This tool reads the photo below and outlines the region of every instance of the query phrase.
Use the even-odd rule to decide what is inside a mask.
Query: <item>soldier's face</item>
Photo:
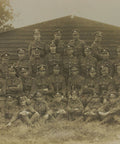
[[[29,69],[25,68],[24,70],[21,70],[21,75],[25,77],[29,75]]]
[[[39,49],[35,49],[32,51],[32,55],[34,55],[36,57],[40,57],[40,50]]]
[[[97,71],[93,70],[91,71],[90,72],[90,77],[95,77],[96,76],[96,72]]]
[[[101,54],[102,58],[109,58],[109,52],[107,51],[103,51]]]
[[[56,47],[50,47],[50,52],[52,53],[56,53]]]
[[[96,42],[101,42],[102,41],[102,37],[98,36],[96,36],[95,39]]]
[[[84,49],[84,52],[85,56],[91,55],[91,51],[88,49]]]
[[[73,39],[77,40],[78,38],[79,40],[79,34],[73,34]]]
[[[101,74],[104,76],[108,75],[109,71],[108,67],[104,67],[102,68],[101,69]]]
[[[120,76],[120,65],[118,66],[117,67],[117,74],[119,74]]]
[[[19,59],[23,59],[25,57],[25,53],[18,53],[18,55]]]
[[[34,35],[33,37],[35,41],[40,41],[40,35]]]
[[[58,75],[60,72],[60,70],[58,69],[54,69],[53,72],[54,74]]]
[[[9,75],[11,76],[15,76],[16,72],[13,68],[10,68],[9,71]]]

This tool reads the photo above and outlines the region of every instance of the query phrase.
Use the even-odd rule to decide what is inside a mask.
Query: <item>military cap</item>
[[[25,50],[21,48],[19,48],[17,52],[19,54],[24,54],[25,52]]]
[[[9,54],[7,53],[3,53],[1,56],[1,58],[9,58]]]
[[[100,37],[104,36],[103,35],[103,32],[99,31],[96,31],[95,34],[95,36]]]

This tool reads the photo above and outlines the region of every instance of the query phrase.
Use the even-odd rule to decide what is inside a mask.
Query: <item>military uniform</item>
[[[53,74],[49,77],[51,85],[52,85],[54,90],[54,94],[59,93],[63,94],[64,96],[66,92],[66,88],[65,79],[63,76],[63,75],[60,74],[60,67],[57,65],[56,66],[55,65],[53,69],[56,70],[58,70],[59,71],[56,75],[53,71]]]
[[[9,75],[6,80],[6,94],[9,95],[10,95],[17,98],[18,97],[22,94],[23,90],[23,86],[21,78],[19,78],[14,74],[16,74],[15,69],[11,66],[9,69]]]
[[[84,50],[85,52],[83,53],[86,53],[85,56],[80,58],[80,64],[82,73],[86,76],[88,76],[89,69],[92,67],[96,67],[97,66],[97,62],[96,58],[91,55],[91,51],[90,48],[86,47]],[[87,54],[88,53],[90,54]]]
[[[74,47],[74,55],[78,57],[78,56],[82,56],[83,54],[84,48],[86,44],[85,44],[84,40],[80,40],[79,38],[79,34],[78,31],[74,30],[73,35],[73,40],[70,40],[69,44]],[[74,37],[75,37],[75,38],[74,39]],[[77,37],[77,38],[76,39],[76,37]]]
[[[53,67],[58,64],[58,65],[62,66],[62,59],[60,54],[56,52],[56,46],[52,40],[52,42],[50,46],[51,51],[50,52],[45,58],[46,63],[48,66],[49,72],[51,75]]]
[[[56,52],[60,54],[62,56],[64,53],[65,43],[64,43],[62,39],[61,41],[61,35],[62,35],[60,31],[56,31],[58,32],[55,32],[54,36],[54,40],[53,41],[56,47]]]
[[[4,79],[5,77],[5,80],[8,75],[8,74],[9,60],[9,54],[5,53],[4,53],[1,55],[2,61],[0,65],[0,70],[2,71]]]
[[[95,39],[91,46],[93,57],[94,55],[97,59],[98,58],[99,52],[104,48],[101,47],[101,43],[103,35],[102,32],[98,31],[96,32],[95,33]]]
[[[38,112],[32,107],[30,99],[24,98],[25,97],[20,97],[21,100],[20,101],[21,106],[19,108],[16,113],[15,112],[8,124],[8,126],[11,126],[15,121],[19,119],[24,123],[29,126],[33,126],[34,123],[38,121],[40,116]]]
[[[72,67],[77,66],[75,67],[79,67],[79,61],[77,57],[73,55],[73,47],[72,47],[68,45],[67,50],[67,51],[71,51],[71,52],[64,56],[63,61],[63,72],[65,76],[66,81],[66,83],[68,78],[71,74],[71,71]]]
[[[32,48],[31,57],[30,55],[30,60],[31,68],[32,76],[35,76],[37,72],[37,68],[40,64],[44,64],[45,63],[44,59],[41,55],[40,50],[39,48],[34,48],[33,50]]]
[[[17,62],[13,64],[14,67],[16,71],[17,76],[20,76],[21,75],[21,71],[22,67],[28,67],[31,73],[31,68],[29,60],[27,59],[26,58],[25,50],[20,48],[19,50],[18,48],[18,53],[17,51],[18,55],[19,58]]]
[[[41,55],[42,56],[44,56],[46,52],[45,51],[45,45],[44,44],[40,39],[41,35],[40,37],[40,33],[38,29],[35,29],[34,34],[33,33],[34,40],[31,42],[30,43],[28,48],[28,52],[29,58],[31,56],[33,48],[34,49],[35,48],[39,48]]]
[[[37,76],[35,77],[33,85],[31,91],[31,97],[34,97],[37,92],[39,91],[41,94],[45,99],[46,100],[50,98],[52,93],[53,93],[53,88],[51,84],[50,86],[50,82],[49,79],[46,75],[46,70],[44,66],[45,65],[40,65],[40,67],[38,67],[38,72]],[[39,72],[45,72],[45,74],[43,75],[42,76]]]
[[[73,92],[75,91],[78,96],[80,91],[81,93],[82,89],[82,85],[83,86],[85,82],[85,78],[82,76],[80,76],[79,71],[77,67],[72,67],[72,74],[68,79],[68,92],[72,93]],[[77,74],[74,75],[73,72],[74,70],[76,72],[77,70]]]

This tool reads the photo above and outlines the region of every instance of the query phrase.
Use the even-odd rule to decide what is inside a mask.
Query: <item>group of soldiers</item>
[[[119,93],[120,95],[120,62],[120,45],[116,49],[116,58],[111,59],[109,50],[101,46],[102,39],[104,34],[98,30],[95,34],[95,38],[92,44],[89,47],[85,41],[80,39],[78,30],[73,30],[73,39],[66,44],[62,39],[62,34],[60,30],[56,31],[54,35],[54,38],[49,45],[49,47],[42,42],[41,37],[40,31],[37,29],[35,29],[33,35],[33,41],[29,45],[28,49],[19,48],[17,52],[18,58],[18,62],[9,65],[9,54],[5,53],[1,55],[0,74],[0,96],[6,98],[4,105],[0,110],[2,115],[8,123],[7,126],[11,126],[13,123],[19,119],[28,125],[33,125],[41,119],[45,121],[50,120],[63,119],[84,121],[99,120],[103,123],[113,120],[119,123],[120,119],[119,114],[120,110],[119,106],[120,102]]]

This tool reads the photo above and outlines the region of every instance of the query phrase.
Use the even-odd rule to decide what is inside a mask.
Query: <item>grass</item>
[[[60,121],[54,122],[51,122],[44,124],[43,123],[38,126],[38,124],[35,128],[31,128],[24,125],[17,126],[6,129],[0,130],[0,144],[100,144],[108,144],[107,141],[110,144],[114,144],[109,142],[111,142],[114,141],[119,143],[113,143],[116,144],[120,144],[120,126],[118,125],[110,125],[108,126],[104,125],[100,125],[99,122],[94,122],[88,123],[76,121],[71,122],[69,121],[63,120]]]

